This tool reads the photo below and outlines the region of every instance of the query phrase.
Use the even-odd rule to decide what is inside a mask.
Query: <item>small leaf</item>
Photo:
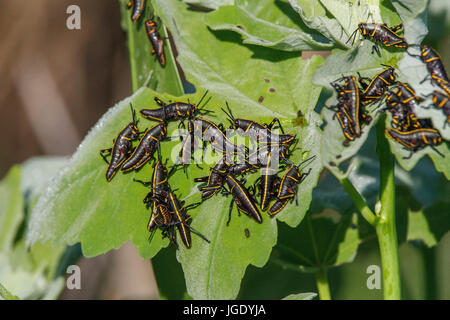
[[[175,248],[168,248],[165,250],[161,250],[152,260],[152,266],[154,271],[160,298],[170,300],[193,299],[188,296],[182,268],[176,259]]]
[[[223,6],[233,5],[235,0],[181,0],[184,2],[188,4],[196,5],[204,8],[215,9],[217,9]]]
[[[282,299],[283,300],[312,300],[317,297],[317,293],[299,293],[297,294],[291,294]]]
[[[450,229],[450,203],[438,203],[436,204],[417,212],[409,211],[409,219],[407,240],[421,240],[429,247],[436,245],[440,240]]]
[[[0,283],[0,297],[1,297],[5,300],[18,300],[20,299],[16,296],[12,294]]]
[[[26,195],[27,201],[31,201],[36,200],[43,191],[48,183],[50,182],[53,176],[55,176],[59,169],[67,163],[69,159],[65,157],[33,157],[24,162],[21,166],[22,173],[21,186],[22,193]]]

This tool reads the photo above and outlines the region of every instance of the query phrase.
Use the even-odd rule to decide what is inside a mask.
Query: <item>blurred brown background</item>
[[[71,155],[88,131],[108,108],[131,94],[128,55],[126,47],[126,36],[120,26],[119,2],[115,0],[37,0],[29,1],[1,0],[0,5],[0,30],[4,30],[1,37],[0,64],[1,81],[0,90],[0,122],[1,138],[0,177],[4,176],[11,165],[22,162],[31,156],[44,155]],[[65,291],[61,298],[100,299],[139,298],[158,299],[150,262],[140,258],[135,248],[128,243],[119,250],[91,259],[82,259],[79,263],[82,275],[82,290]],[[68,30],[66,26],[67,6],[77,4],[81,10],[81,30]]]
[[[2,0],[0,4],[0,25],[2,33],[0,56],[0,71],[2,75],[2,83],[0,87],[0,100],[1,116],[0,120],[1,136],[0,176],[3,176],[12,164],[22,162],[30,156],[41,155],[70,155],[87,132],[107,108],[130,94],[130,85],[125,33],[120,28],[119,1],[103,0],[84,0],[70,1],[40,0],[26,1]],[[78,4],[81,9],[81,30],[67,30],[66,25],[66,9],[71,4]]]

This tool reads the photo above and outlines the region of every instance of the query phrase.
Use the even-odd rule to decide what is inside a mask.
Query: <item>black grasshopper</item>
[[[179,202],[175,194],[171,191],[168,179],[177,168],[173,166],[169,173],[166,167],[158,160],[153,171],[152,180],[148,182],[144,182],[139,180],[134,180],[148,187],[150,186],[151,190],[144,199],[144,203],[149,207],[151,202],[153,204],[152,213],[148,226],[148,230],[152,233],[149,239],[150,241],[157,227],[163,230],[163,237],[169,237],[172,245],[175,238],[173,229],[176,225],[178,229],[183,242],[189,248],[191,245],[190,231],[192,231],[208,242],[210,241],[199,233],[187,223],[192,218],[186,214],[186,211],[198,205],[198,203],[183,207],[183,202]]]
[[[380,112],[389,111],[392,116],[391,125],[396,129],[403,131],[407,131],[420,128],[427,126],[425,120],[418,119],[414,111],[418,106],[422,99],[415,95],[414,90],[404,83],[399,82],[395,91],[388,91],[386,94],[386,107],[378,111]]]
[[[229,174],[233,176],[240,175],[244,174],[250,171],[254,170],[258,167],[249,163],[248,159],[243,159],[243,161],[235,164],[231,164],[226,161],[226,155],[219,160],[211,170],[209,175],[204,177],[196,178],[193,180],[196,182],[203,182],[204,184],[199,186],[199,188],[202,192],[202,201],[204,201],[220,191],[222,189],[226,175]]]
[[[174,102],[167,104],[165,103],[157,97],[154,98],[157,104],[161,106],[161,108],[153,109],[142,109],[140,112],[143,117],[150,120],[161,121],[170,121],[183,120],[188,118],[192,118],[195,114],[200,114],[204,115],[212,111],[207,110],[201,111],[200,110],[199,106],[207,94],[208,92],[207,90],[202,97],[196,105],[189,102]]]
[[[249,137],[253,141],[255,141],[260,144],[291,144],[295,139],[295,135],[291,134],[285,134],[281,124],[278,118],[274,118],[270,124],[262,124],[253,120],[246,119],[240,118],[235,118],[227,102],[226,104],[228,111],[222,108],[222,111],[228,116],[228,120],[230,123],[230,129],[235,129],[240,135]],[[276,122],[283,134],[276,134],[271,131]]]
[[[147,229],[151,233],[149,237],[149,241],[150,243],[157,228],[161,229],[163,238],[167,237],[170,241],[170,245],[175,244],[175,239],[174,226],[176,223],[173,218],[172,214],[169,211],[168,204],[158,200],[154,200],[155,206],[149,221]]]
[[[172,175],[176,168],[177,167],[173,167],[169,173],[167,168],[162,162],[158,160],[155,164],[152,176],[151,181],[147,182],[135,179],[133,180],[140,183],[147,187],[150,187],[151,190],[144,199],[143,202],[148,205],[153,201],[157,201],[166,195],[167,197],[167,193],[170,189],[168,182],[168,178]],[[168,202],[166,198],[164,202]]]
[[[228,165],[225,160],[225,157],[222,157],[215,165],[211,170],[209,175],[205,177],[195,178],[194,181],[197,182],[201,182],[205,183],[198,188],[202,191],[202,201],[204,201],[211,197],[217,193],[222,189],[224,182],[225,177],[227,173]]]
[[[190,232],[192,231],[208,243],[211,242],[203,235],[188,224],[191,218],[186,212],[190,209],[196,207],[201,203],[196,203],[183,207],[183,202],[180,202],[172,191],[168,191],[168,200],[169,212],[173,215],[174,225],[178,228],[182,241],[188,249],[191,247],[191,236]]]
[[[133,10],[132,8],[131,20],[135,23],[137,22],[142,15],[144,11],[145,7],[145,0],[131,0],[127,3],[127,7],[129,10],[132,6]]]
[[[145,27],[148,38],[152,46],[152,50],[151,53],[156,55],[157,58],[160,64],[160,65],[164,67],[166,63],[166,60],[164,52],[164,41],[157,30],[157,25],[155,21],[150,19],[149,19],[145,21]]]
[[[254,164],[251,164],[248,158],[238,159],[240,160],[236,163],[230,164],[228,162],[227,173],[228,173],[234,176],[238,175],[242,175],[247,173],[250,172],[254,172],[257,168],[258,170],[259,166]]]
[[[151,190],[143,200],[144,204],[148,207],[152,206],[151,216],[147,227],[151,234],[149,240],[150,242],[157,227],[163,229],[163,236],[171,235],[171,242],[173,239],[173,233],[171,233],[167,230],[173,222],[172,217],[169,212],[167,197],[170,190],[168,179],[176,169],[174,166],[169,173],[165,165],[158,160],[155,164],[151,180],[152,181],[146,182],[134,179],[134,181],[138,182],[151,189]]]
[[[106,178],[108,182],[112,180],[116,173],[122,166],[124,162],[129,156],[132,151],[132,142],[138,138],[140,133],[137,125],[138,121],[135,116],[135,112],[131,105],[132,117],[133,121],[129,123],[126,127],[121,130],[118,135],[113,141],[113,147],[108,149],[104,149],[100,151],[100,154],[105,161],[108,165],[106,173]],[[109,162],[107,160],[105,154],[111,154],[111,158]]]
[[[289,147],[286,145],[272,145],[268,146],[260,147],[257,151],[250,154],[248,160],[249,164],[253,166],[253,168],[261,168],[261,176],[257,179],[256,183],[259,193],[261,196],[261,200],[260,204],[261,210],[265,211],[269,204],[272,195],[277,185],[277,173],[280,167],[280,161],[287,161],[289,151]]]
[[[444,124],[444,129],[447,124],[450,124],[450,95],[438,90],[434,90],[432,94],[431,93],[432,98],[433,106],[438,109],[441,109],[447,117],[447,119],[445,123]]]
[[[283,161],[287,159],[289,155],[289,146],[285,145],[270,145],[266,146],[262,146],[248,156],[248,162],[252,167],[252,169],[259,168],[266,166],[269,164],[276,165],[273,161],[270,161],[273,154],[275,154],[277,160],[283,160]]]
[[[161,122],[151,128],[146,130],[139,142],[139,143],[132,154],[122,166],[122,170],[125,172],[133,170],[138,170],[146,163],[151,159],[153,159],[153,154],[158,147],[159,149],[159,142],[166,136],[167,130],[165,123]]]
[[[289,147],[285,145],[272,145],[268,146],[262,147],[250,155],[248,159],[249,164],[253,166],[253,168],[261,168],[261,174],[255,183],[257,186],[258,192],[261,197],[260,204],[260,208],[264,211],[268,208],[270,200],[275,194],[279,184],[279,179],[277,175],[280,168],[280,161],[286,162],[289,154]]]
[[[268,210],[267,209],[271,200],[276,194],[280,184],[280,179],[277,174],[279,168],[274,168],[270,159],[265,167],[261,168],[261,175],[256,182],[258,186],[258,191],[261,197],[260,202],[260,207],[262,211]],[[268,156],[271,158],[272,153]]]
[[[222,193],[227,195],[231,194],[233,198],[230,204],[229,212],[229,216],[226,225],[228,226],[230,222],[233,205],[233,203],[236,203],[239,213],[242,212],[248,216],[252,218],[259,223],[262,223],[262,217],[256,205],[253,197],[244,185],[244,184],[228,173],[225,177],[225,182],[227,183],[229,190],[223,189]]]
[[[393,85],[396,78],[395,69],[390,66],[386,66],[387,68],[379,73],[371,79],[366,77],[362,77],[358,72],[359,79],[358,80],[362,87],[361,98],[361,105],[363,106],[369,104],[382,98],[384,93],[388,90],[389,86]],[[365,83],[367,79],[370,83]]]
[[[194,120],[194,136],[204,142],[209,142],[214,150],[224,154],[234,155],[238,154],[240,155],[244,155],[248,152],[248,148],[244,146],[237,146],[225,135],[220,127],[211,121],[197,116]]]
[[[408,107],[413,112],[418,106],[422,99],[415,94],[415,92],[407,83],[397,82],[396,87],[395,86],[396,92],[389,91],[390,95],[390,99],[392,103],[399,103],[404,105]],[[385,99],[388,100],[388,95]]]
[[[283,176],[280,183],[277,196],[275,201],[268,211],[269,215],[273,216],[280,212],[287,204],[290,200],[291,202],[295,199],[297,204],[297,195],[298,185],[310,174],[311,170],[310,168],[307,172],[301,172],[301,168],[303,164],[308,163],[316,158],[313,156],[303,161],[298,165],[291,164],[291,165]]]
[[[436,84],[446,91],[447,94],[450,94],[450,81],[447,74],[441,59],[440,55],[433,49],[430,46],[424,45],[421,50],[421,54],[420,56],[421,60],[425,63],[428,70],[429,74],[426,78],[421,81],[423,82],[430,79]]]
[[[186,135],[184,139],[182,141],[181,149],[179,153],[179,156],[177,160],[177,164],[181,164],[184,167],[189,164],[193,156],[192,156],[195,150],[198,146],[198,144],[197,140],[194,135],[194,126],[193,122],[189,120],[188,123]],[[180,133],[180,139],[182,139],[182,135]]]
[[[424,128],[416,129],[408,131],[402,131],[392,128],[388,128],[386,131],[386,135],[391,139],[401,144],[408,150],[411,152],[409,156],[403,159],[408,159],[412,157],[413,153],[427,146],[429,146],[435,150],[440,156],[445,157],[434,147],[442,143],[442,138],[438,130],[431,128]]]
[[[346,127],[342,126],[342,121],[345,121],[343,117],[345,115],[350,123],[352,130],[352,137],[359,137],[361,134],[361,123],[369,124],[373,118],[363,111],[360,102],[360,92],[356,78],[357,77],[351,76],[343,77],[329,84],[337,91],[339,104],[340,105],[328,108],[340,113],[339,120],[342,129]],[[343,85],[339,84],[339,82],[344,81]]]
[[[386,47],[392,47],[406,49],[408,48],[408,44],[403,37],[398,35],[396,32],[402,29],[403,25],[401,24],[395,26],[391,28],[385,24],[373,23],[359,23],[358,28],[352,33],[347,42],[348,43],[352,38],[355,39],[358,31],[360,32],[364,39],[370,40],[374,42],[372,49],[372,55],[375,50],[379,56],[380,54],[378,44],[382,44]]]
[[[350,114],[348,110],[342,103],[338,103],[337,105],[329,107],[325,106],[326,108],[331,110],[335,112],[333,116],[333,120],[337,118],[343,133],[346,140],[343,142],[344,146],[348,146],[350,141],[355,140],[357,136],[354,130],[354,123]]]
[[[353,128],[352,121],[348,113],[344,107],[342,105],[338,104],[337,106],[329,107],[332,108],[338,108],[336,112],[333,117],[334,120],[335,116],[338,120],[340,126],[346,139],[344,142],[344,145],[347,146],[351,140],[352,142],[356,137],[356,135]]]

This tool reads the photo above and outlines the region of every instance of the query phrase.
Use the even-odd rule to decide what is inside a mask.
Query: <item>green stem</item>
[[[375,225],[376,232],[378,240],[382,265],[384,295],[384,299],[389,300],[396,300],[401,298],[401,290],[398,251],[398,243],[396,231],[395,200],[394,162],[394,159],[390,151],[389,145],[385,135],[385,124],[384,117],[378,121],[376,126],[377,140],[377,151],[380,163],[380,202],[381,206],[377,212],[379,219]]]
[[[132,92],[136,92],[137,91],[139,87],[138,82],[138,75],[136,62],[135,55],[135,41],[133,24],[131,19],[128,18],[124,20],[128,21],[127,22],[128,47],[130,63],[130,71]]]
[[[341,178],[337,177],[341,185],[342,185],[353,201],[357,208],[365,219],[372,225],[376,224],[378,220],[376,216],[373,212],[367,205],[365,201],[361,195],[356,189],[353,185],[348,178]]]
[[[331,300],[331,297],[329,285],[328,281],[327,270],[326,268],[320,268],[315,274],[318,292],[321,300]]]
[[[437,292],[436,265],[436,251],[435,247],[429,248],[424,246],[419,250],[421,250],[423,259],[425,276],[424,277],[424,283],[426,296],[423,298],[429,300],[434,300],[438,299]]]

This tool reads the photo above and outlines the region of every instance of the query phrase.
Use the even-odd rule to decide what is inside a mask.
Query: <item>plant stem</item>
[[[423,259],[425,276],[424,279],[424,283],[426,296],[423,298],[429,300],[434,300],[438,299],[437,281],[436,276],[436,247],[428,248],[422,245],[421,251]]]
[[[376,126],[377,142],[377,151],[380,162],[380,197],[381,207],[378,213],[379,219],[375,225],[376,232],[378,240],[382,265],[383,278],[384,300],[396,300],[401,298],[401,291],[399,265],[398,250],[398,243],[396,231],[395,200],[394,162],[394,159],[390,151],[389,145],[385,135],[385,120],[383,116],[378,122]]]
[[[133,25],[132,20],[128,18],[129,19],[125,19],[127,22],[127,29],[128,43],[129,57],[130,65],[131,83],[132,93],[136,92],[138,89],[138,75],[135,56],[135,41]]]
[[[321,300],[331,300],[331,296],[329,286],[327,273],[327,269],[325,268],[320,268],[315,274],[318,292]]]
[[[336,177],[347,192],[362,215],[371,225],[375,225],[377,222],[377,217],[367,205],[365,201],[361,195],[356,189],[353,185],[348,178],[342,178]]]

